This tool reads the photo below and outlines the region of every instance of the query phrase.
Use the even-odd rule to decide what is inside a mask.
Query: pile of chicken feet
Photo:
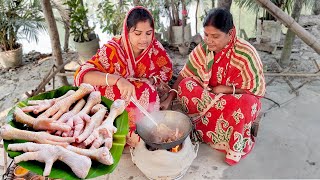
[[[90,170],[91,164],[91,159],[98,161],[103,164],[108,165],[113,164],[113,158],[109,150],[112,147],[113,135],[118,130],[113,125],[115,118],[121,114],[125,108],[125,100],[115,100],[111,106],[109,114],[106,107],[101,104],[101,95],[99,91],[95,91],[92,85],[82,83],[77,91],[70,90],[64,95],[58,98],[43,100],[31,100],[27,102],[30,105],[22,108],[16,107],[14,111],[14,117],[15,121],[25,124],[36,131],[20,130],[7,124],[0,129],[0,137],[7,140],[18,139],[31,141],[27,143],[10,144],[7,150],[18,151],[24,151],[25,153],[14,158],[15,163],[32,160],[40,161],[45,163],[45,167],[43,176],[49,176],[53,164],[57,159],[68,165],[79,178],[85,178]],[[27,114],[29,111],[39,116],[35,118]],[[88,95],[86,100],[82,99]]]

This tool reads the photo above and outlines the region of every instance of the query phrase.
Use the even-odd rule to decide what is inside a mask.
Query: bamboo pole
[[[309,46],[313,49],[319,54],[320,54],[320,44],[318,41],[317,43],[317,38],[307,31],[296,22],[293,18],[288,15],[275,5],[269,0],[254,0],[259,4],[271,14],[288,28],[294,32],[297,36]]]
[[[320,76],[320,73],[313,74],[309,73],[264,73],[265,76],[270,76],[272,77],[277,76],[290,77],[288,76],[293,77],[315,77]]]

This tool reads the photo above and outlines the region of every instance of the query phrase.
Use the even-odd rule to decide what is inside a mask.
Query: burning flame
[[[180,145],[178,145],[174,147],[172,149],[171,147],[171,152],[178,152],[180,149]]]

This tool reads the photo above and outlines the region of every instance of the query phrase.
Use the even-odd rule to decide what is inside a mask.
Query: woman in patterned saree
[[[107,98],[113,100],[121,98],[126,100],[128,105],[126,109],[129,115],[129,120],[130,132],[127,137],[127,143],[131,146],[135,146],[140,138],[134,133],[135,127],[135,120],[139,119],[142,115],[133,103],[129,102],[131,97],[136,98],[143,107],[150,111],[159,110],[160,104],[160,100],[155,87],[161,82],[168,82],[172,76],[172,63],[161,43],[154,38],[154,24],[152,16],[149,11],[142,7],[135,7],[128,12],[123,24],[123,32],[121,36],[113,38],[109,41],[89,60],[76,71],[74,80],[76,87],[83,83],[88,83],[94,86],[98,90]]]
[[[260,97],[264,96],[265,90],[265,83],[261,61],[255,49],[247,42],[237,37],[233,23],[232,16],[229,11],[222,9],[215,9],[210,11],[203,23],[204,29],[204,42],[200,43],[189,55],[189,59],[181,71],[179,76],[173,87],[178,91],[178,100],[180,101],[185,112],[192,118],[193,122],[203,141],[207,143],[215,149],[226,152],[226,161],[229,165],[233,165],[237,163],[252,150],[255,140],[251,133],[251,127],[261,108]],[[176,94],[172,91],[168,97],[161,105],[163,109],[166,109]]]

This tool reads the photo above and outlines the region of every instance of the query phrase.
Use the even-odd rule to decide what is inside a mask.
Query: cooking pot
[[[137,132],[138,134],[145,143],[150,146],[157,149],[170,149],[182,143],[189,135],[192,129],[192,124],[190,118],[186,115],[180,112],[176,111],[166,110],[162,110],[164,111],[158,111],[151,113],[152,116],[159,126],[159,124],[163,124],[165,125],[169,128],[174,131],[175,131],[177,127],[179,129],[179,133],[182,133],[182,136],[178,139],[174,141],[170,142],[156,142],[155,139],[160,139],[158,138],[154,138],[157,137],[162,136],[164,135],[153,130],[155,130],[157,125],[151,122],[151,120],[147,117],[146,116],[136,122]]]

